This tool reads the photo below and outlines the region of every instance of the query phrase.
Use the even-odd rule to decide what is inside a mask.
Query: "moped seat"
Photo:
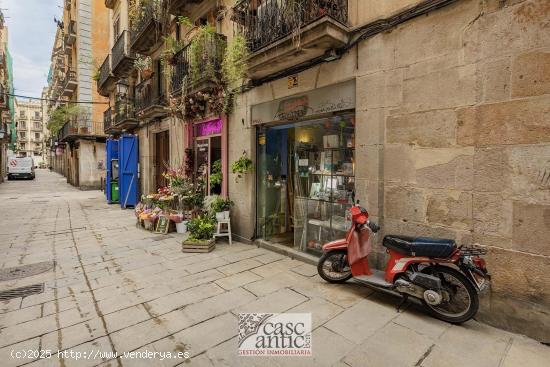
[[[456,247],[455,241],[450,239],[435,238],[387,235],[383,240],[383,246],[401,253],[412,256],[422,256],[436,258],[446,258],[450,256]]]

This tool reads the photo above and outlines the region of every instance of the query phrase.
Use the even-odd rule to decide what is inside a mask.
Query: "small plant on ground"
[[[190,233],[189,240],[200,241],[207,241],[213,238],[215,225],[213,221],[210,217],[206,216],[199,216],[189,221],[188,225],[188,229]]]

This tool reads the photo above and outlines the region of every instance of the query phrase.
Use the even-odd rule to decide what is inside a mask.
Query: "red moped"
[[[386,235],[382,243],[389,255],[389,259],[384,271],[369,268],[368,257],[372,249],[371,242],[375,234],[380,228],[377,224],[369,220],[368,212],[357,203],[350,208],[351,226],[345,238],[327,243],[323,246],[323,255],[320,259],[317,267],[320,276],[325,280],[332,283],[342,283],[352,278],[357,282],[401,296],[403,304],[411,296],[419,300],[434,317],[452,323],[462,323],[474,317],[479,307],[479,293],[486,289],[490,280],[485,261],[481,256],[487,252],[480,248],[457,247],[454,240],[437,238]]]

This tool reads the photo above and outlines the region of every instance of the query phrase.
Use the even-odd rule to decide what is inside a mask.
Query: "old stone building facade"
[[[97,62],[103,58],[108,46],[108,12],[100,2],[88,0],[64,0],[63,16],[59,23],[52,51],[51,74],[47,91],[49,119],[55,110],[62,111],[66,117],[62,126],[54,132],[50,144],[50,163],[55,171],[64,175],[69,183],[82,189],[99,189],[104,175],[105,145],[102,117],[107,101],[96,93],[94,77]]]
[[[45,140],[42,105],[41,101],[15,99],[15,117],[17,125],[17,143],[15,153],[19,156],[32,157],[36,166],[41,166],[45,164],[46,158]]]
[[[159,177],[163,167],[181,165],[190,151],[210,169],[213,160],[221,160],[224,181],[220,191],[235,201],[233,229],[241,240],[274,242],[308,252],[316,246],[314,237],[338,236],[338,222],[353,196],[362,202],[384,233],[430,236],[453,238],[460,244],[478,243],[489,248],[487,260],[493,279],[490,294],[483,298],[480,320],[548,342],[550,290],[546,277],[550,266],[550,81],[550,2],[543,0],[520,0],[392,1],[360,0],[312,2],[292,24],[283,12],[285,1],[151,1],[163,11],[147,19],[130,15],[134,1],[105,1],[111,15],[111,62],[118,42],[122,39],[125,58],[151,57],[152,76],[131,68],[105,70],[103,95],[110,96],[111,106],[104,118],[106,131],[115,137],[122,132],[138,134],[140,145],[140,182],[142,194],[154,191],[163,184]],[[194,26],[209,24],[229,44],[239,33],[245,36],[249,49],[247,79],[237,91],[233,110],[221,113],[207,106],[199,119],[177,112],[178,76],[186,76],[188,59],[174,57],[172,72],[167,73],[159,61],[167,46],[160,35],[171,35],[183,45],[177,54],[185,55],[185,47],[194,36],[176,17],[186,16]],[[254,170],[239,179],[228,168],[244,154],[253,160]],[[117,94],[127,96],[128,107],[115,110]],[[374,260],[383,266],[384,251],[380,245]],[[320,198],[330,203],[325,209],[309,203]],[[204,62],[220,66],[209,54]],[[196,98],[196,91],[186,91],[187,97]],[[114,120],[122,112],[124,120]],[[318,211],[319,218],[308,217]]]

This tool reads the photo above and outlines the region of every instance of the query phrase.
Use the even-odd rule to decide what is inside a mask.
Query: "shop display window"
[[[258,132],[258,169],[257,228],[259,237],[273,242],[280,243],[319,255],[322,244],[343,236],[349,225],[346,221],[346,211],[352,205],[355,188],[355,118],[353,114],[343,114],[320,119],[264,128]]]

